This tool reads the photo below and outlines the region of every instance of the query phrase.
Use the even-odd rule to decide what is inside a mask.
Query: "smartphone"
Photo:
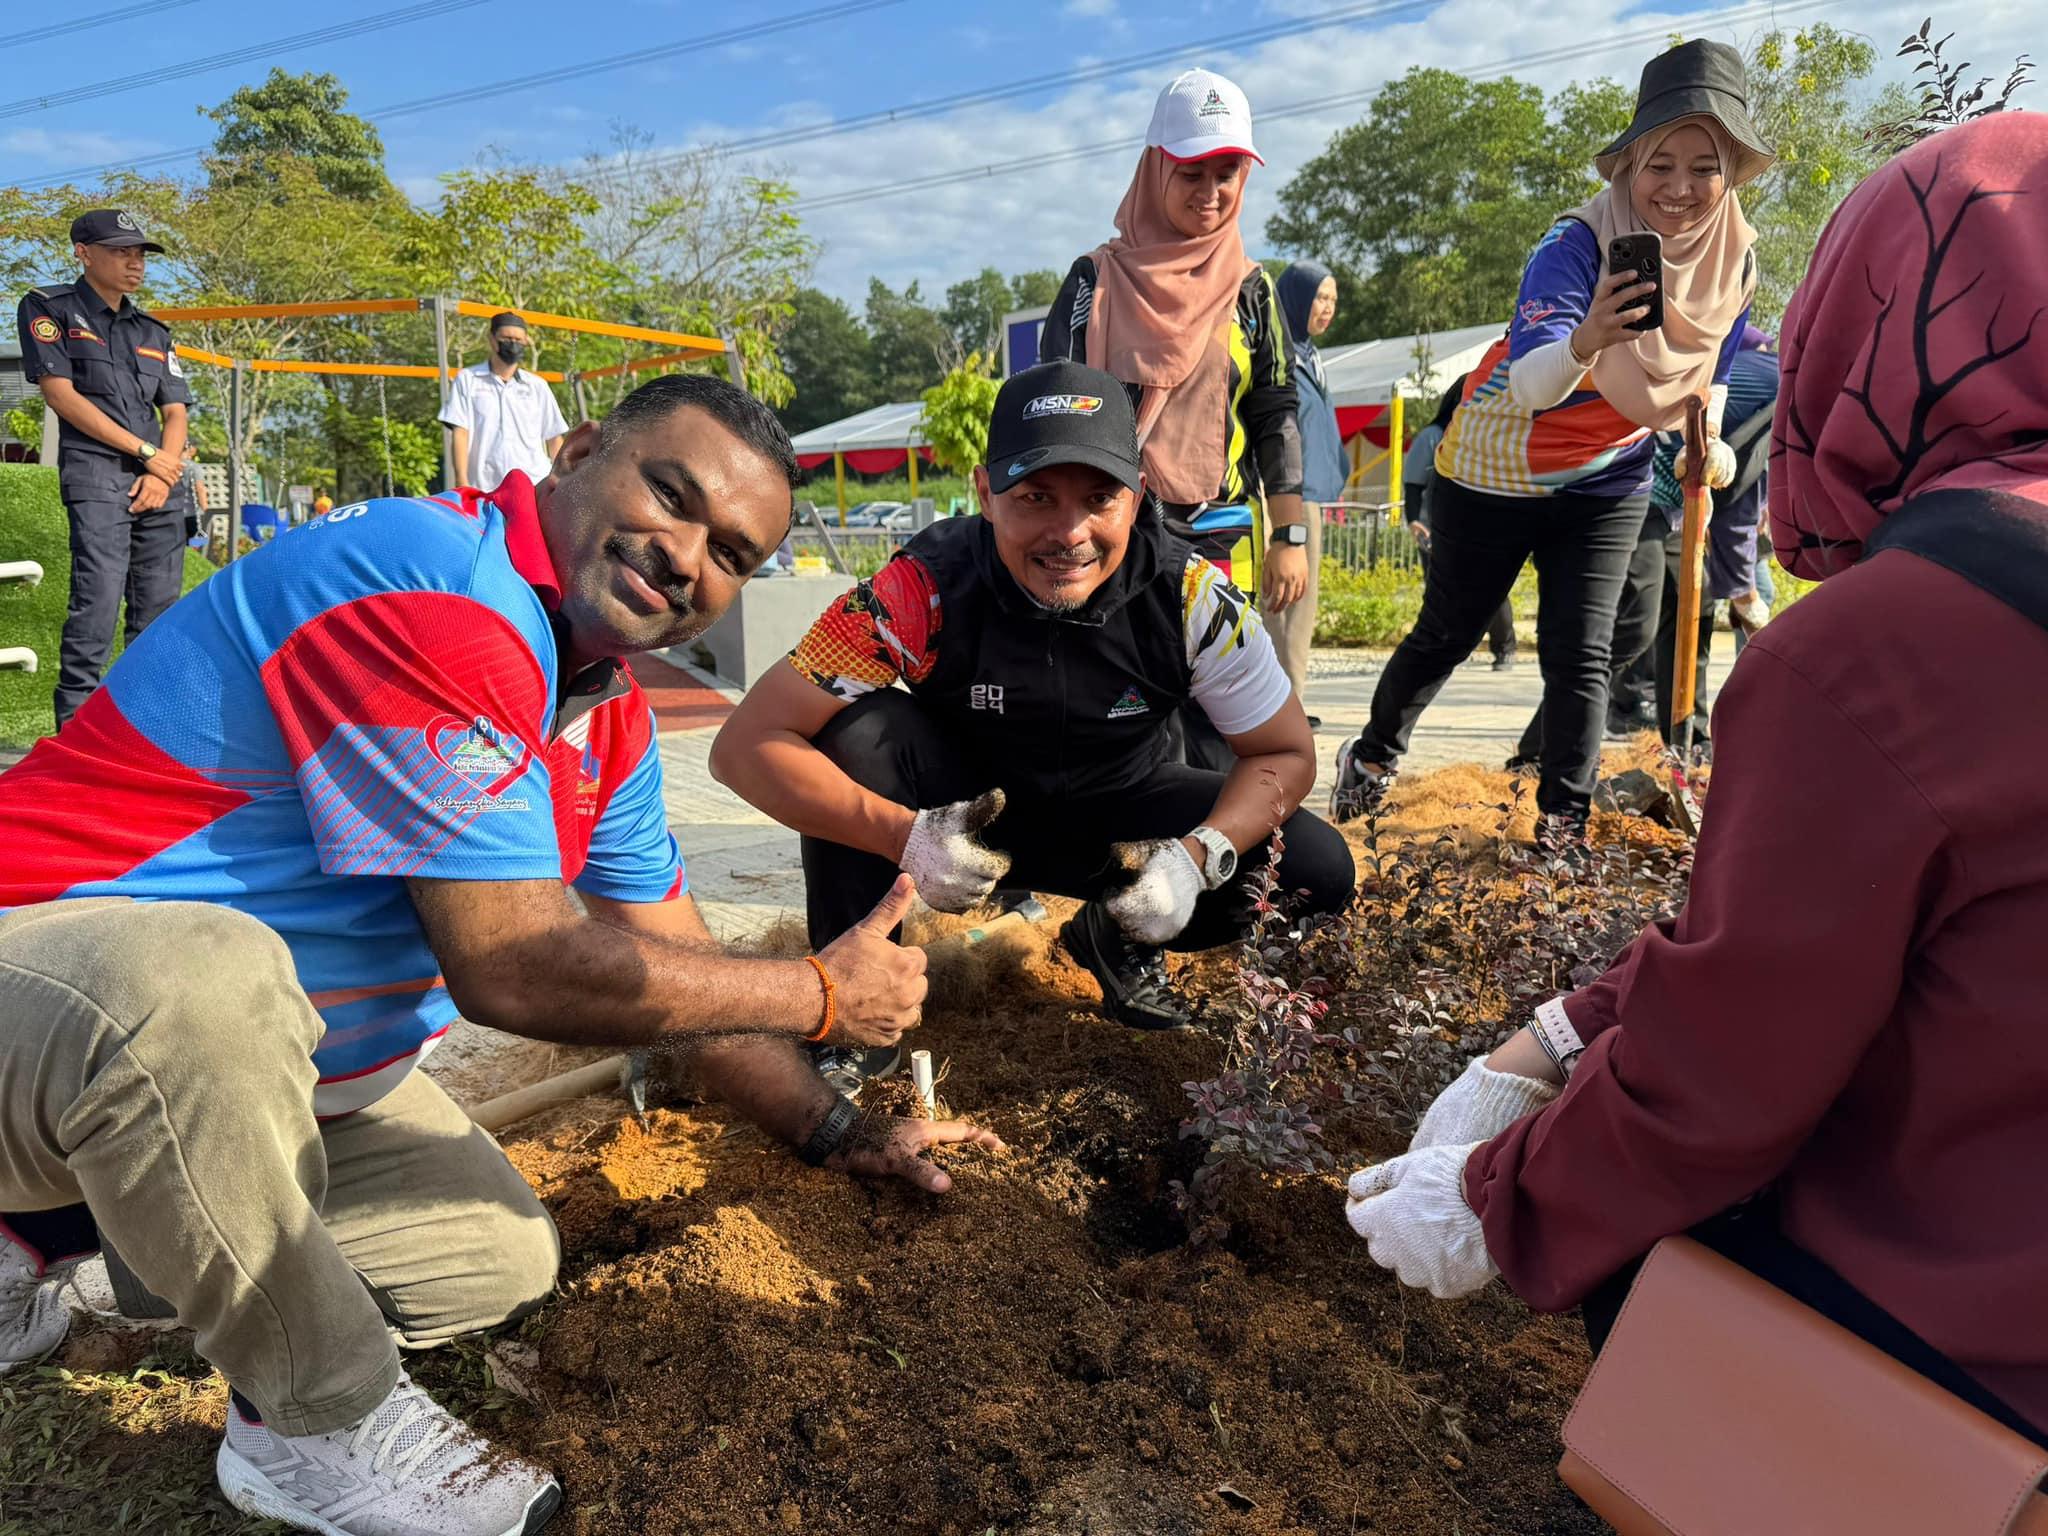
[[[1654,232],[1617,236],[1609,241],[1608,264],[1610,275],[1632,270],[1639,281],[1657,285],[1642,307],[1641,317],[1627,324],[1628,331],[1643,332],[1660,329],[1665,318],[1661,274],[1661,238]]]

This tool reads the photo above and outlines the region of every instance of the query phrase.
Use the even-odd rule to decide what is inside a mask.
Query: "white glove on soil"
[[[1403,1284],[1426,1289],[1441,1300],[1463,1297],[1482,1289],[1498,1272],[1487,1251],[1481,1224],[1463,1196],[1464,1166],[1478,1143],[1434,1146],[1404,1154],[1351,1175],[1345,1216],[1365,1242],[1374,1261],[1394,1271]]]
[[[999,815],[1006,804],[1003,790],[993,788],[976,799],[918,811],[899,866],[911,877],[920,896],[932,909],[949,913],[963,913],[988,897],[1011,866],[1011,856],[984,846],[977,835]]]
[[[1709,437],[1703,479],[1708,489],[1722,489],[1732,484],[1737,472],[1737,461],[1733,450],[1718,437]],[[1689,458],[1686,448],[1680,447],[1674,462],[1673,476],[1682,483],[1685,479],[1689,468]]]
[[[1430,1104],[1410,1144],[1410,1152],[1432,1146],[1462,1143],[1471,1144],[1492,1139],[1522,1117],[1546,1105],[1562,1091],[1555,1085],[1534,1078],[1492,1070],[1481,1056],[1472,1060],[1462,1075]]]
[[[1204,889],[1202,874],[1184,844],[1178,838],[1116,844],[1111,851],[1119,865],[1135,877],[1107,899],[1106,908],[1126,935],[1138,943],[1157,946],[1167,943],[1185,928]]]

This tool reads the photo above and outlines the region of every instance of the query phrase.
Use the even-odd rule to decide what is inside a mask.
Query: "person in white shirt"
[[[512,470],[520,470],[536,483],[547,474],[568,427],[550,387],[540,377],[518,366],[531,347],[522,317],[508,310],[495,315],[490,322],[491,354],[486,362],[456,374],[439,420],[453,429],[452,459],[455,483],[488,491],[497,487]]]

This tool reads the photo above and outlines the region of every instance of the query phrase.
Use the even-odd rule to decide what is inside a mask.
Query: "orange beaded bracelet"
[[[834,1025],[836,1016],[835,985],[831,977],[816,955],[805,956],[808,962],[816,971],[822,985],[824,996],[824,1005],[822,1022],[814,1032],[803,1037],[807,1043],[823,1042],[829,1035]]]

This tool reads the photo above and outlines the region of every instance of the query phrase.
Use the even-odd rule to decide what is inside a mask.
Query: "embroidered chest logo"
[[[973,684],[970,691],[970,708],[976,711],[1004,712],[1004,686],[991,684]]]
[[[584,746],[579,762],[577,788],[577,808],[579,815],[594,816],[596,811],[596,799],[601,788],[602,764],[594,749]]]
[[[1127,687],[1117,701],[1108,712],[1107,719],[1119,719],[1151,714],[1151,707],[1134,684]]]

